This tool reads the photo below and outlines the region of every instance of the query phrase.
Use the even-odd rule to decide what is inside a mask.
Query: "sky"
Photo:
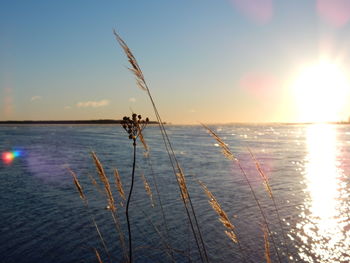
[[[0,120],[58,120],[119,119],[134,112],[155,119],[147,94],[137,87],[133,76],[128,70],[128,61],[113,35],[114,28],[131,48],[140,65],[163,120],[176,124],[254,122],[345,121],[350,115],[350,88],[348,84],[350,64],[350,1],[346,0],[200,0],[158,0],[136,1],[106,0],[102,1],[84,0],[67,1],[35,0],[30,1],[0,0]]]

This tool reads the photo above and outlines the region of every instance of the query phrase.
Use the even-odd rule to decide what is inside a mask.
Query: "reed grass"
[[[284,230],[283,227],[282,221],[277,204],[268,178],[264,172],[259,162],[254,155],[249,147],[248,146],[248,150],[252,159],[254,162],[257,170],[263,181],[266,191],[268,194],[273,203],[274,209],[277,216],[277,220],[278,220],[282,235],[284,243],[284,247],[285,247],[287,253],[287,257],[291,257],[290,253],[286,235]]]
[[[201,124],[218,143],[222,150],[222,152],[226,158],[234,162],[239,168],[249,188],[255,202],[260,212],[268,233],[269,237],[270,237],[276,254],[278,259],[278,262],[282,262],[281,256],[280,255],[274,238],[270,229],[270,227],[265,213],[255,192],[249,179],[238,158],[235,157],[229,148],[224,142],[213,130],[206,126],[207,125]]]
[[[263,228],[264,237],[265,253],[266,263],[271,263],[270,246],[268,237],[268,233],[265,225]]]
[[[171,245],[171,238],[168,227],[168,221],[166,217],[160,193],[150,157],[150,149],[143,134],[144,129],[148,122],[148,118],[143,121],[141,115],[137,115],[133,113],[131,118],[127,117],[123,118],[122,126],[128,134],[128,138],[132,141],[132,168],[128,195],[125,194],[119,171],[114,168],[113,173],[115,186],[118,193],[115,198],[107,175],[96,153],[92,151],[91,155],[97,171],[103,190],[92,176],[89,176],[91,182],[100,192],[104,193],[107,203],[107,207],[111,212],[112,216],[123,252],[123,261],[133,263],[133,239],[130,214],[131,202],[135,182],[135,178],[137,155],[137,139],[139,139],[144,149],[145,156],[148,160],[148,162],[156,192],[155,191],[161,212],[166,235],[160,230],[144,212],[144,218],[153,229],[158,236],[163,246],[163,250],[167,255],[171,262],[176,262],[175,253],[183,253],[189,262],[193,262],[189,244],[188,255],[184,252],[173,248]],[[206,246],[198,219],[188,187],[185,174],[178,160],[169,137],[141,69],[135,57],[123,39],[114,30],[113,32],[117,41],[124,51],[131,66],[129,69],[135,77],[137,86],[142,90],[146,92],[151,102],[158,124],[162,138],[178,188],[186,215],[187,222],[192,236],[196,246],[198,255],[201,262],[210,262]],[[282,262],[277,245],[271,230],[265,213],[248,177],[239,160],[232,152],[227,144],[211,129],[204,124],[202,125],[216,141],[219,145],[223,155],[229,160],[237,165],[250,191],[263,219],[264,255],[267,263],[271,263],[270,239],[277,258],[278,262]],[[247,262],[247,258],[236,229],[234,225],[214,195],[203,182],[198,180],[199,184],[208,198],[208,202],[217,215],[219,220],[223,226],[225,235],[235,244],[237,244],[243,262]],[[275,209],[284,238],[284,243],[287,247],[287,240],[283,231],[283,227],[276,202],[269,182],[259,163],[249,148],[251,157],[255,164],[256,169],[263,180],[266,190],[269,196],[273,201]],[[123,230],[120,223],[118,213],[117,198],[122,200],[121,207],[126,200],[125,214],[125,218],[127,222],[128,240],[128,249],[126,248]],[[73,171],[70,171],[76,188],[81,198],[88,209],[88,200],[76,175]],[[152,207],[155,207],[152,189],[144,174],[140,173],[145,190],[150,200]],[[111,263],[111,258],[102,234],[92,215],[91,219],[99,236],[103,248]],[[94,249],[97,261],[102,263],[102,259],[97,249]],[[287,248],[287,255],[289,255],[288,246]]]
[[[91,221],[93,224],[95,228],[100,240],[106,254],[109,260],[110,263],[111,261],[111,259],[110,254],[105,241],[100,230],[92,213],[91,212],[89,205],[88,200],[78,179],[75,173],[70,169],[68,169],[69,172],[73,178],[74,183],[81,199],[82,199],[83,203],[89,214]]]
[[[100,263],[103,263],[99,253],[97,249],[95,247],[94,249],[97,261]]]
[[[114,170],[114,172],[115,184],[117,189],[120,196],[123,200],[126,200],[124,189],[122,183],[119,172],[118,171],[116,167]]]
[[[147,155],[145,155],[146,160],[147,158],[148,165],[150,169],[151,174],[154,187],[155,187],[157,199],[159,204],[160,212],[161,210],[162,219],[164,227],[166,234],[168,246],[172,247],[171,246],[171,244],[168,224],[164,210],[163,205],[162,199],[160,193],[154,171],[152,163],[150,156],[150,151],[147,151]],[[173,261],[174,259],[174,255],[172,249],[170,252],[172,259]]]
[[[151,204],[151,205],[154,209],[155,206],[153,198],[153,194],[150,186],[146,178],[143,173],[141,173],[141,177],[143,181],[145,190],[147,194],[149,197]]]
[[[117,33],[114,29],[113,32],[117,41],[124,51],[126,55],[131,66],[130,71],[134,74],[138,87],[143,90],[146,91],[152,105],[161,133],[163,141],[165,147],[172,167],[173,173],[177,181],[178,187],[182,195],[181,187],[177,174],[182,172],[171,142],[169,138],[163,122],[155,103],[153,97],[147,84],[142,71],[136,59],[126,43]],[[183,202],[187,217],[190,223],[192,233],[194,238],[197,245],[198,251],[202,262],[209,262],[205,244],[202,235],[195,211],[192,202],[190,195],[188,193],[188,198],[189,202],[186,202],[184,197],[182,197]]]
[[[235,243],[239,243],[237,236],[235,232],[235,228],[233,224],[231,222],[225,211],[224,211],[219,203],[213,194],[209,191],[207,187],[203,182],[199,181],[198,181],[201,186],[203,189],[209,200],[209,203],[213,209],[218,215],[219,216],[219,220],[223,225],[226,229],[225,232],[228,237]]]
[[[123,232],[121,228],[121,226],[117,212],[117,207],[116,207],[114,198],[112,193],[111,188],[109,181],[109,180],[99,159],[96,154],[92,150],[91,154],[97,170],[100,180],[103,184],[104,185],[105,193],[107,197],[107,209],[111,211],[111,213],[116,229],[117,232],[119,236],[119,240],[124,253],[124,257],[126,261],[128,261],[128,257],[126,251],[125,241]]]
[[[112,193],[109,181],[106,175],[103,167],[97,156],[94,152],[91,152],[92,157],[96,166],[97,171],[101,181],[104,185],[104,188],[107,196],[108,206],[112,211],[115,211],[116,209],[114,198]]]

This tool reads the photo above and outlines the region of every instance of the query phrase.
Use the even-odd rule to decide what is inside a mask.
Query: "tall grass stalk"
[[[259,174],[263,180],[265,187],[266,190],[273,203],[274,209],[277,216],[282,233],[282,235],[287,253],[287,257],[291,256],[290,255],[289,248],[285,232],[283,228],[283,226],[281,218],[277,204],[273,193],[272,188],[269,182],[268,178],[262,169],[260,164],[253,153],[252,152],[250,148],[248,146],[248,150],[250,154],[250,155],[256,166],[256,168]]]
[[[103,263],[99,253],[97,249],[95,247],[94,249],[97,261],[100,263]]]
[[[100,179],[104,186],[105,192],[107,199],[107,207],[111,212],[112,217],[115,224],[116,230],[119,235],[119,238],[121,246],[122,247],[125,259],[127,262],[129,259],[126,250],[124,235],[122,230],[118,215],[117,214],[117,210],[109,181],[108,177],[106,175],[103,167],[96,154],[92,150],[91,154],[95,164]]]
[[[270,248],[270,246],[268,238],[268,234],[266,228],[266,226],[263,227],[264,236],[265,252],[266,263],[271,263]]]
[[[227,145],[215,132],[205,125],[203,123],[202,125],[209,133],[218,143],[221,148],[224,155],[227,158],[236,164],[241,172],[247,184],[260,212],[267,230],[268,234],[271,239],[279,262],[282,262],[276,243],[269,226],[267,218],[258,198],[251,184],[249,179],[238,158],[236,158]]]
[[[142,212],[144,215],[149,224],[150,225],[151,225],[160,238],[166,249],[167,250],[165,250],[167,254],[170,258],[172,262],[176,262],[173,254],[173,250],[169,245],[167,241],[162,235],[160,231],[155,225],[152,221],[146,214],[142,209]]]
[[[170,242],[170,238],[169,229],[165,214],[161,197],[160,192],[158,186],[157,180],[156,180],[153,167],[152,162],[150,158],[149,151],[148,154],[146,157],[148,161],[148,165],[149,165],[151,172],[152,180],[155,187],[158,201],[162,216],[162,218],[168,242],[167,243],[169,247],[171,246]],[[171,250],[170,250],[171,256],[174,261],[174,259],[173,251]]]
[[[246,259],[245,254],[242,247],[235,228],[233,224],[230,220],[226,213],[222,208],[220,204],[212,193],[207,187],[204,183],[199,180],[198,181],[198,182],[204,191],[207,196],[209,200],[209,203],[213,209],[218,215],[219,216],[219,220],[223,225],[226,228],[225,233],[230,239],[232,241],[237,244],[239,249],[241,253],[242,260],[246,263]]]
[[[116,39],[124,51],[128,59],[131,66],[129,69],[134,75],[136,78],[136,83],[142,90],[146,91],[149,98],[151,102],[162,136],[163,141],[166,148],[167,153],[172,166],[173,172],[177,182],[180,191],[181,193],[181,187],[177,177],[177,173],[181,173],[181,169],[179,163],[177,159],[170,140],[167,133],[153,98],[143,75],[143,73],[137,62],[137,61],[133,54],[127,45],[121,37],[113,30]],[[202,262],[209,262],[208,256],[197,218],[192,202],[190,195],[188,197],[189,202],[185,202],[183,196],[183,201],[187,216],[190,223],[192,232],[197,245],[198,249]]]
[[[104,239],[98,226],[93,215],[92,214],[89,205],[88,200],[78,179],[75,173],[70,169],[68,169],[70,173],[73,178],[74,183],[81,199],[82,199],[83,203],[89,214],[91,220],[97,232],[102,245],[107,256],[109,260],[110,263],[111,261],[111,257]],[[95,248],[96,257],[97,255],[99,259],[99,256],[98,251]]]

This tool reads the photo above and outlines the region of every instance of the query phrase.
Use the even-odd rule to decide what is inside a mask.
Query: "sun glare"
[[[349,113],[346,113],[345,108],[348,99],[350,86],[348,79],[342,68],[333,63],[325,61],[320,62],[303,68],[298,75],[292,87],[295,98],[298,115],[297,120],[301,122],[325,122],[346,120]]]

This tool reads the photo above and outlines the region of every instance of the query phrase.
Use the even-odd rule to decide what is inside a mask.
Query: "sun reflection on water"
[[[316,124],[308,127],[306,133],[307,152],[306,160],[305,173],[306,191],[308,198],[304,200],[304,209],[300,215],[301,221],[297,224],[298,234],[302,244],[299,248],[299,254],[304,261],[311,262],[350,262],[350,258],[349,254],[350,248],[350,229],[348,213],[348,192],[344,181],[345,177],[344,172],[340,169],[339,158],[340,152],[337,146],[337,130],[335,125],[323,124]]]

